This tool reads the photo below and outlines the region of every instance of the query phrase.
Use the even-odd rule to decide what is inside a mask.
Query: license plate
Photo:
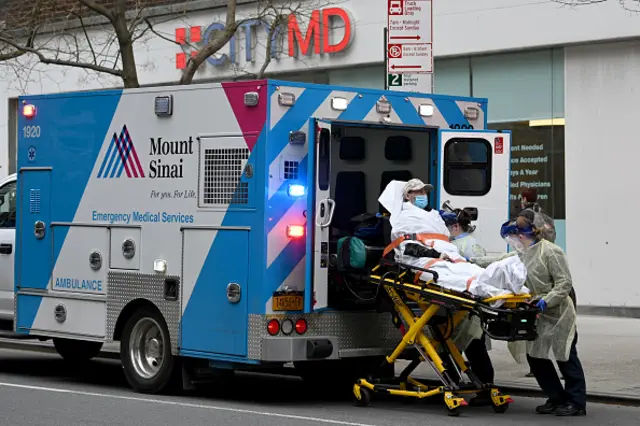
[[[304,299],[302,295],[279,295],[273,297],[273,311],[298,311],[303,310],[304,304]]]

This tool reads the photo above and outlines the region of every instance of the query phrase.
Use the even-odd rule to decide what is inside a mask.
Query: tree
[[[135,47],[155,36],[175,44],[168,34],[162,34],[156,29],[160,23],[183,18],[192,0],[179,0],[166,7],[167,0],[36,0],[29,2],[22,0],[8,0],[1,11],[7,17],[4,28],[0,27],[0,61],[13,67],[18,75],[24,75],[25,64],[20,61],[25,56],[31,58],[35,63],[82,69],[90,73],[115,77],[121,80],[124,88],[140,87],[138,75],[141,65],[136,63]],[[223,2],[214,0],[213,3],[226,4],[226,15],[223,29],[213,32],[195,56],[190,57],[179,80],[179,84],[190,84],[203,63],[222,49],[232,38],[243,23],[257,19],[266,23],[268,30],[266,52],[272,52],[273,37],[287,21],[289,15],[294,14],[298,16],[336,0],[282,0],[277,2],[272,0],[230,0]],[[265,60],[255,77],[262,78],[274,55],[265,54]],[[239,18],[238,5],[246,5],[247,11]],[[65,7],[70,10],[63,15],[59,14]]]
[[[623,9],[636,12],[640,12],[640,0],[553,0],[554,2],[562,4],[568,6],[583,6],[596,4],[600,3],[611,2],[618,2]]]

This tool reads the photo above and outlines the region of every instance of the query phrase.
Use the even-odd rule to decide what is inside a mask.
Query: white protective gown
[[[395,248],[395,260],[413,266],[424,268],[428,265],[428,269],[434,270],[438,275],[438,285],[459,292],[469,291],[470,293],[483,299],[513,293],[520,294],[528,291],[524,285],[526,277],[526,269],[519,259],[507,259],[497,262],[486,269],[466,261],[455,245],[450,242],[437,239],[432,239],[421,242],[410,240],[405,241]],[[419,208],[408,202],[404,202],[402,192],[405,182],[397,181],[392,181],[387,186],[378,200],[390,213],[391,235],[392,241],[406,234],[440,234],[447,239],[450,235],[448,229],[437,210],[427,211]],[[457,263],[441,260],[434,262],[433,258],[417,258],[404,255],[404,249],[408,243],[418,243],[432,248],[441,253],[445,253]],[[427,281],[432,279],[432,274],[422,272],[419,279]]]

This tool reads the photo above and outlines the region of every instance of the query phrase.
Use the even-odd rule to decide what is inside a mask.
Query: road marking
[[[222,411],[281,418],[310,421],[314,422],[348,426],[375,426],[375,425],[334,420],[288,414],[266,412],[217,406],[165,400],[108,394],[80,391],[58,388],[35,386],[12,383],[0,382],[0,387],[8,387],[57,393],[68,394],[76,394],[104,398],[153,403],[183,407],[205,409],[215,411]]]

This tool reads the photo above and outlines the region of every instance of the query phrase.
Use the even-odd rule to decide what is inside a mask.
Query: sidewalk
[[[626,398],[640,398],[640,319],[587,316],[578,316],[578,341],[577,348],[587,380],[587,391],[589,395]],[[492,349],[489,353],[496,372],[495,384],[501,387],[540,390],[534,378],[525,377],[529,370],[528,364],[517,364],[508,351],[505,342],[492,341]],[[433,370],[428,364],[422,364],[414,373],[414,377],[438,380]],[[398,373],[407,364],[397,364]]]

